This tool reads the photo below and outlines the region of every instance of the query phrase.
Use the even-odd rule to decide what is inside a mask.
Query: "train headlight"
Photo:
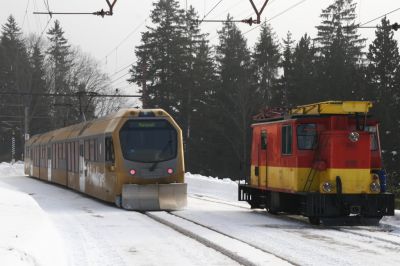
[[[174,172],[175,171],[171,168],[168,168],[167,171],[168,174],[173,174]]]
[[[358,141],[360,136],[358,132],[351,132],[348,137],[351,142],[356,142]]]
[[[379,175],[375,173],[373,173],[372,176],[372,180],[375,181],[379,180]]]
[[[326,182],[322,184],[322,188],[323,192],[328,192],[326,193],[331,192],[332,192],[333,188],[332,184],[328,182]]]
[[[130,173],[132,176],[136,174],[136,170],[132,169],[131,168]]]
[[[379,183],[375,182],[372,182],[370,186],[371,193],[372,192],[380,192],[380,187]]]

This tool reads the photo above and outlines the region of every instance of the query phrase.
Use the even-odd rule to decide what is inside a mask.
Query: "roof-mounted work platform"
[[[333,114],[346,114],[367,113],[372,106],[372,102],[366,101],[328,101],[306,105],[298,106],[290,110],[290,115],[312,115]]]

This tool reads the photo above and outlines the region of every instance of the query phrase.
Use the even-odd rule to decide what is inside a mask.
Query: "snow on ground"
[[[64,251],[63,243],[57,231],[46,214],[37,203],[30,195],[5,188],[0,186],[0,208],[1,212],[0,229],[0,257],[1,265],[56,265],[66,265],[66,259]]]
[[[29,265],[69,265],[73,266],[88,265],[99,266],[110,265],[115,266],[126,265],[237,265],[237,263],[222,254],[155,221],[142,213],[123,210],[67,189],[31,178],[21,176],[21,171],[19,176],[5,176],[0,172],[0,207],[1,217],[7,217],[0,219],[0,266]],[[7,168],[7,174],[12,166],[3,164],[1,168]]]
[[[24,175],[24,165],[22,161],[19,161],[13,164],[4,162],[2,162],[0,164],[0,176],[20,176]]]
[[[125,211],[67,189],[23,176],[23,165],[19,163],[14,164],[0,163],[0,265],[29,265],[117,265],[236,265],[235,261],[214,250],[230,248],[230,253],[239,256],[239,261],[248,262],[255,265],[262,265],[268,262],[284,263],[279,258],[299,265],[371,265],[377,262],[390,265],[400,265],[400,258],[398,254],[400,243],[400,212],[396,210],[396,216],[382,219],[384,226],[368,228],[328,228],[311,226],[307,223],[284,216],[272,216],[263,211],[251,211],[247,204],[237,202],[237,183],[228,179],[221,180],[187,173],[186,178],[189,193],[188,206],[185,210],[175,212],[171,215],[163,212],[152,214],[159,218],[176,224],[180,228],[191,233],[191,239],[153,220],[144,214],[136,212]],[[235,250],[235,241],[239,241],[242,248]],[[203,245],[205,241],[209,241],[210,245]],[[204,240],[198,242],[192,238]]]
[[[188,193],[191,195],[207,196],[212,198],[219,199],[225,201],[236,202],[235,205],[249,206],[246,204],[237,202],[238,196],[238,183],[227,178],[223,179],[220,179],[212,177],[208,177],[196,174],[186,173],[185,175],[185,179],[188,184]],[[400,210],[395,210],[395,216],[387,216],[382,219],[381,223],[387,224],[396,227],[400,230]]]

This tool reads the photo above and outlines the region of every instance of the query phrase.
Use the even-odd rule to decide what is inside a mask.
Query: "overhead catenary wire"
[[[23,18],[22,27],[21,25],[22,29],[24,27],[25,21],[27,17],[28,7],[29,9],[30,0],[28,0],[27,3],[24,16]],[[28,22],[28,29],[29,27],[29,20]]]
[[[45,7],[48,11],[49,16],[50,16],[48,21],[47,22],[40,35],[39,36],[38,40],[40,40],[47,28],[49,24],[52,19],[52,15],[50,11],[50,7],[48,1],[49,0],[43,0]]]
[[[400,10],[400,6],[399,8],[397,8],[389,12],[377,17],[366,22],[361,24],[360,25],[359,27],[365,26],[366,25],[381,18],[393,13],[398,11]]]
[[[124,77],[130,73],[128,72],[119,77],[111,81],[111,83],[114,83]]]
[[[128,68],[132,66],[132,65],[135,61],[131,62],[130,64],[123,67],[113,73],[109,76],[110,78],[116,75],[117,74],[121,73],[123,71]]]
[[[272,21],[274,19],[284,14],[289,11],[298,6],[308,0],[302,0],[298,2],[289,7],[281,12],[270,18],[264,21],[267,22]],[[243,33],[243,35],[247,35],[246,34],[261,26],[263,24],[260,24]]]
[[[215,5],[214,6],[208,13],[203,16],[203,19],[198,23],[201,24],[208,15],[213,11],[214,11],[214,9],[224,0],[219,0],[219,2]]]
[[[38,32],[42,32],[41,31],[43,25],[40,17],[39,16],[35,16],[36,28],[37,26]],[[38,9],[38,7],[36,1],[37,0],[33,0],[33,9]]]
[[[126,37],[111,50],[110,51],[102,60],[105,60],[107,65],[107,60],[110,55],[114,52],[115,52],[116,61],[116,65],[115,69],[117,69],[118,61],[118,56],[117,52],[119,47],[124,43],[134,34],[147,22],[147,18],[146,18],[129,33]],[[133,62],[127,66],[124,67],[114,71],[114,73],[112,73],[110,77],[112,77],[129,67],[129,66],[133,64]]]
[[[142,95],[136,94],[137,95],[133,95],[105,94],[100,94],[92,92],[80,93],[39,93],[19,92],[0,92],[0,95],[19,96],[29,96],[50,97],[79,97],[86,96],[100,98],[135,98],[142,97]]]
[[[33,14],[44,14],[52,16],[53,15],[95,15],[100,16],[104,18],[104,16],[112,16],[113,14],[113,8],[117,1],[118,0],[114,0],[111,4],[109,0],[106,0],[107,6],[108,4],[109,9],[108,11],[104,11],[104,9],[99,10],[101,11],[91,12],[52,12],[49,7],[48,0],[43,0],[45,4],[47,11],[48,12],[33,12]]]

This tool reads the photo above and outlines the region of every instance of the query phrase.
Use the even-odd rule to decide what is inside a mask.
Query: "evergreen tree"
[[[8,18],[6,23],[2,26],[1,39],[1,55],[2,59],[1,66],[1,86],[2,92],[9,93],[19,93],[27,91],[27,85],[29,82],[29,66],[28,57],[25,44],[22,38],[22,33],[13,16],[11,14]],[[3,130],[7,130],[6,142],[7,147],[2,151],[6,152],[9,160],[11,159],[10,152],[10,142],[7,141],[11,139],[11,134],[14,134],[16,141],[16,153],[17,159],[21,159],[23,152],[24,130],[23,115],[24,117],[24,98],[10,95],[2,95],[0,103],[3,119],[1,126]],[[14,122],[9,122],[6,120],[19,120],[18,124]],[[18,119],[9,119],[14,117]]]
[[[27,97],[27,101],[25,106],[28,108],[28,120],[29,126],[28,130],[31,135],[49,131],[51,128],[51,118],[50,114],[51,112],[50,103],[51,105],[50,99],[46,97],[36,96]],[[48,93],[48,88],[45,77],[44,59],[44,55],[41,50],[39,39],[33,44],[32,51],[30,58],[30,66],[31,70],[30,73],[31,77],[30,88],[29,92],[35,94],[39,94]]]
[[[246,41],[238,28],[234,23],[230,22],[231,18],[228,14],[227,20],[219,33],[219,44],[216,48],[217,71],[219,84],[216,91],[216,104],[214,112],[215,120],[215,125],[213,129],[219,136],[219,142],[216,142],[215,149],[211,152],[223,160],[215,162],[219,164],[219,171],[216,173],[220,176],[244,176],[249,174],[248,168],[249,162],[250,132],[250,128],[251,118],[258,108],[254,103],[258,101],[257,88],[253,84],[250,65],[251,61],[250,52],[247,47]]]
[[[154,27],[147,27],[148,30],[142,34],[142,45],[136,47],[135,54],[136,52],[137,62],[129,72],[133,74],[129,82],[134,82],[141,86],[145,107],[159,107],[164,109],[175,116],[179,114],[180,107],[182,106],[182,99],[177,97],[177,91],[181,92],[183,89],[183,83],[182,81],[185,77],[185,61],[187,45],[187,40],[184,35],[184,15],[183,10],[179,9],[179,3],[175,0],[161,0],[153,4],[154,8],[150,16]]]
[[[210,115],[209,108],[211,101],[211,96],[215,88],[215,68],[212,57],[211,50],[206,39],[206,35],[201,33],[198,22],[199,17],[192,6],[187,11],[185,17],[185,37],[187,38],[186,65],[186,80],[183,88],[182,95],[184,104],[181,111],[185,114],[183,124],[185,131],[186,154],[187,162],[187,166],[190,171],[202,171],[204,166],[208,165],[210,158],[204,154],[208,151],[209,139],[212,135],[210,132],[205,132],[204,127],[208,125],[204,123],[204,118]]]
[[[367,57],[370,62],[368,68],[368,73],[370,93],[369,97],[376,100],[376,105],[374,109],[375,116],[380,120],[381,124],[380,126],[381,140],[385,165],[391,176],[392,185],[400,182],[399,156],[400,148],[400,141],[398,137],[400,134],[400,122],[398,116],[400,109],[400,59],[398,43],[394,38],[394,33],[391,29],[389,19],[383,18],[375,33],[377,37],[369,47],[369,51]]]
[[[319,68],[320,72],[321,82],[320,86],[322,90],[319,92],[321,100],[334,99],[344,100],[345,99],[354,99],[359,97],[355,93],[359,84],[354,83],[354,76],[359,69],[363,54],[362,50],[364,47],[365,39],[361,38],[357,31],[357,26],[355,22],[356,15],[355,14],[356,4],[351,0],[335,0],[335,2],[322,11],[321,18],[323,19],[321,25],[317,26],[318,32],[318,36],[316,40],[319,45],[318,48],[320,55],[321,68]]]
[[[294,106],[311,103],[319,100],[316,96],[318,89],[316,85],[316,70],[315,49],[311,43],[311,39],[306,33],[300,40],[297,44],[294,50],[293,55],[292,83],[292,89],[289,93],[288,99],[291,105]]]
[[[262,101],[261,105],[266,106],[270,104],[272,100],[274,94],[272,85],[277,77],[280,59],[279,44],[276,40],[275,34],[274,34],[269,24],[263,23],[261,26],[260,36],[259,37],[254,48],[253,59],[253,64],[257,82],[258,90],[260,93]]]
[[[207,110],[205,100],[212,86],[213,66],[209,47],[204,34],[201,33],[197,22],[198,16],[192,6],[185,12],[179,8],[179,3],[173,0],[155,2],[151,17],[154,27],[147,27],[147,31],[142,34],[141,45],[137,46],[135,50],[137,61],[130,70],[131,75],[130,82],[134,82],[141,87],[143,107],[148,108],[160,107],[166,110],[175,118],[182,128],[184,137],[186,156],[190,162],[194,162],[197,155],[191,147],[204,141],[204,136],[196,135],[197,129],[205,124],[201,120]],[[192,164],[188,162],[190,171]]]
[[[215,113],[212,112],[215,103],[214,99],[216,83],[215,66],[212,56],[211,49],[205,39],[200,44],[196,52],[196,56],[193,62],[193,69],[191,77],[193,82],[191,106],[191,127],[189,133],[189,137],[187,141],[188,148],[187,157],[187,166],[190,171],[211,175],[213,172],[210,170],[215,162],[214,158],[209,155],[215,144],[213,140],[214,136],[214,132],[206,129],[212,128],[211,120],[212,122],[215,117]]]
[[[61,93],[59,94],[71,93],[71,90],[69,76],[72,65],[70,45],[69,45],[67,40],[64,36],[64,32],[58,20],[56,20],[52,28],[47,33],[50,46],[46,52],[48,58],[48,62],[50,73],[48,73],[49,77],[50,90],[54,93]],[[53,118],[53,124],[55,128],[61,127],[71,123],[70,120],[74,121],[75,119],[69,117],[69,108],[67,107],[71,105],[71,99],[64,97],[56,97],[53,101],[54,105]]]
[[[283,41],[284,47],[282,62],[280,64],[283,70],[283,74],[278,81],[275,86],[275,91],[273,99],[273,105],[279,107],[288,108],[292,104],[291,101],[292,100],[291,95],[294,89],[293,78],[293,48],[294,40],[292,39],[292,35],[289,31],[286,37]]]

